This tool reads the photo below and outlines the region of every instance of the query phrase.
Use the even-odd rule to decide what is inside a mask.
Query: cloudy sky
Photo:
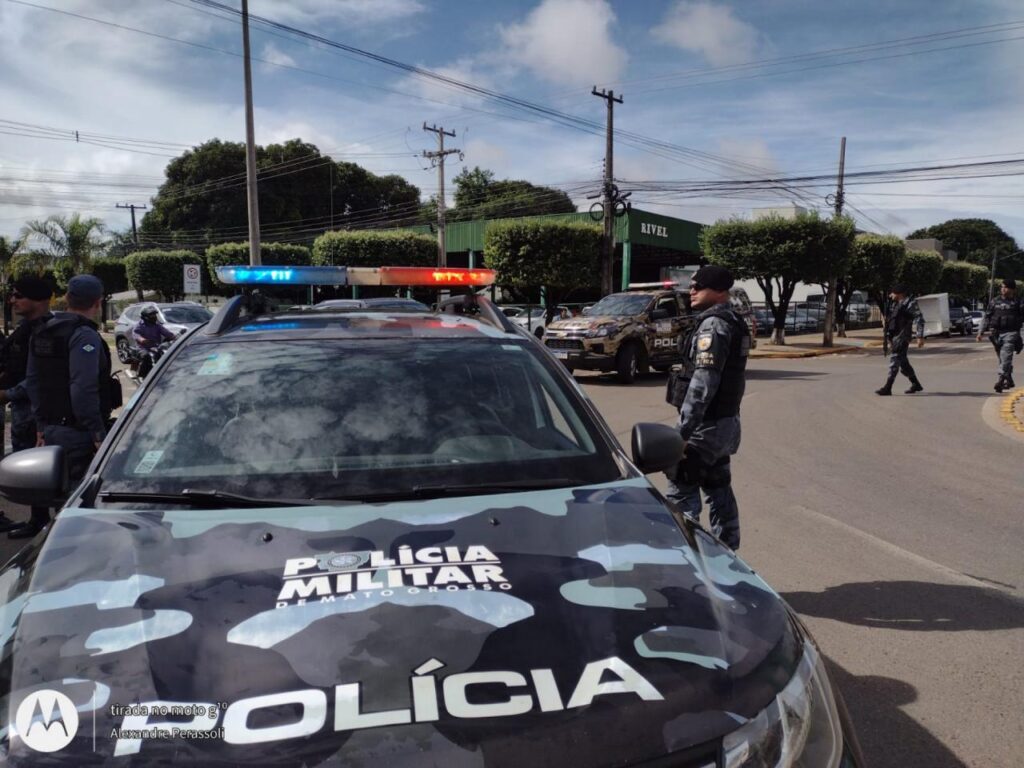
[[[604,102],[589,93],[594,84],[625,94],[616,111],[616,128],[674,145],[666,151],[617,142],[614,173],[622,182],[754,178],[772,174],[835,173],[840,136],[848,137],[847,172],[907,166],[1024,159],[1024,7],[1014,0],[891,0],[882,4],[847,0],[811,4],[803,0],[628,2],[622,0],[443,0],[249,0],[252,14],[591,120],[604,121]],[[0,202],[0,234],[16,234],[26,219],[76,211],[102,217],[113,230],[129,227],[129,216],[114,203],[149,201],[170,156],[209,138],[245,139],[239,18],[189,0],[0,0]],[[301,138],[379,173],[398,172],[430,195],[437,177],[416,155],[434,142],[420,127],[425,120],[456,131],[467,165],[489,167],[499,176],[553,184],[593,181],[596,191],[604,148],[603,136],[581,131],[319,44],[255,25],[252,31],[257,142]],[[848,199],[861,227],[898,234],[952,217],[991,217],[1024,244],[1024,187],[1017,176],[849,186]],[[636,192],[638,206],[702,222],[788,201],[785,191],[725,199]],[[827,189],[804,190],[800,204],[825,210]],[[241,0],[221,0],[236,9]]]

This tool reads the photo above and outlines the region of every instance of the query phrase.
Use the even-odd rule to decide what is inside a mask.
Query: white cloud
[[[724,66],[752,60],[756,58],[760,35],[754,27],[736,17],[731,8],[706,2],[691,2],[680,0],[652,32],[656,39],[684,50],[700,54],[713,66]]]
[[[267,43],[264,47],[260,57],[270,64],[280,66],[296,66],[296,61],[289,55],[271,43]]]
[[[425,10],[424,4],[418,0],[285,0],[255,0],[251,5],[251,12],[278,22],[299,26],[316,22],[343,21],[346,25],[365,26],[387,23],[417,15]]]
[[[510,63],[528,70],[541,79],[558,84],[578,86],[617,80],[623,71],[628,57],[626,51],[612,40],[611,29],[617,20],[607,0],[543,0],[521,23],[502,27],[499,31],[506,48],[504,55]]]

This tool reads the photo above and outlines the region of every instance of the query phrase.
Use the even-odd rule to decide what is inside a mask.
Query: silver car
[[[141,319],[141,312],[144,308],[152,306],[157,308],[159,321],[173,333],[178,335],[210,320],[212,313],[204,307],[194,302],[159,303],[155,302],[143,302],[130,305],[123,311],[116,321],[114,331],[117,354],[120,361],[126,364],[130,359],[130,349],[137,347],[132,331]]]

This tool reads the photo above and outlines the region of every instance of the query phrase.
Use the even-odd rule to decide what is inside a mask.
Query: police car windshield
[[[613,294],[603,298],[587,311],[589,316],[634,316],[643,312],[651,301],[651,296],[646,294]]]
[[[265,498],[417,498],[422,487],[451,486],[479,487],[484,492],[524,483],[578,485],[612,481],[623,476],[609,446],[584,410],[577,394],[554,374],[556,363],[524,341],[508,338],[403,338],[221,342],[188,346],[165,367],[140,402],[101,472],[104,492],[179,493],[185,489],[216,490]]]

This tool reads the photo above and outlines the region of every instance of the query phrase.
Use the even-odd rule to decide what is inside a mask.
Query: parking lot
[[[1024,583],[1024,521],[1022,517],[1024,437],[1000,421],[991,345],[955,338],[933,340],[910,355],[926,389],[921,395],[880,398],[872,393],[884,379],[885,360],[877,348],[813,359],[752,360],[743,408],[743,442],[733,465],[743,528],[742,554],[805,618],[831,657],[832,670],[850,706],[870,764],[878,766],[1016,766],[1024,753],[1024,668],[1024,601],[1020,598]],[[578,373],[579,380],[625,444],[635,421],[674,422],[673,410],[663,402],[665,376],[653,374],[626,388],[609,377]]]

